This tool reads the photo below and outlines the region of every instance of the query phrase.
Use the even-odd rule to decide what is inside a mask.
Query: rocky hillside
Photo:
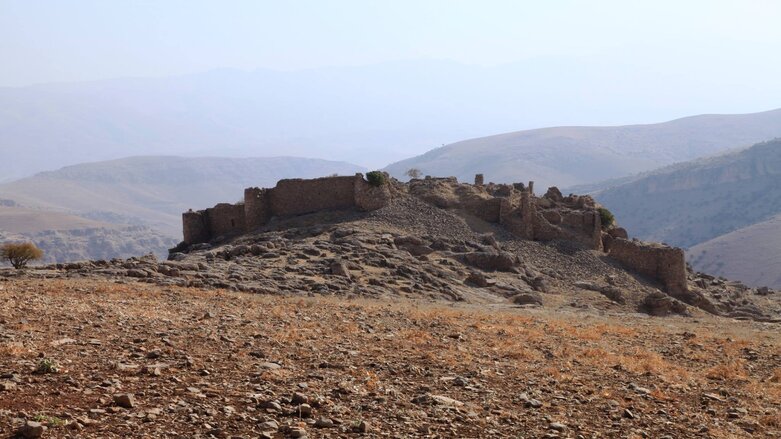
[[[608,127],[557,127],[515,132],[457,142],[390,165],[385,169],[400,179],[409,168],[416,168],[429,175],[452,175],[469,182],[477,172],[485,174],[486,181],[507,182],[534,180],[542,187],[557,185],[564,187],[627,176],[683,161],[690,160],[781,136],[781,109],[761,113],[738,115],[700,115],[657,124]]]
[[[696,160],[662,169],[596,193],[596,198],[611,209],[633,236],[689,248],[770,219],[781,212],[781,139],[758,144],[744,150],[712,158]],[[778,268],[772,262],[779,257],[779,247],[764,245],[753,248],[754,256],[726,251],[725,241],[712,247],[707,258],[692,259],[698,269],[716,269],[716,274],[741,273],[740,279],[756,285],[762,279],[768,279]],[[776,229],[778,222],[770,222],[763,226],[752,228],[726,239],[732,241],[736,235],[757,243],[768,238],[771,242],[781,231]],[[745,268],[732,271],[729,267],[736,264]],[[758,262],[751,268],[744,262],[749,260]]]
[[[781,295],[771,290],[758,290],[702,274],[688,273],[688,293],[671,295],[661,292],[666,287],[654,279],[631,271],[603,253],[568,240],[545,243],[516,238],[500,226],[460,212],[435,207],[415,197],[401,197],[387,206],[369,213],[357,212],[351,209],[330,211],[273,220],[257,232],[184,247],[164,261],[149,257],[43,266],[27,272],[25,276],[53,278],[83,277],[121,281],[136,280],[160,285],[226,289],[264,294],[329,295],[378,299],[403,299],[457,302],[496,306],[526,305],[558,310],[587,309],[624,313],[703,315],[711,314],[764,321],[781,321]],[[5,270],[0,276],[18,276],[13,270]]]

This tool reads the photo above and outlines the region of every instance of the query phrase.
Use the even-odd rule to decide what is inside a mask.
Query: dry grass
[[[746,369],[746,360],[738,359],[723,363],[722,363],[712,367],[705,372],[705,376],[710,379],[724,381],[746,381],[748,377]]]
[[[774,414],[764,415],[759,418],[759,422],[763,425],[768,428],[781,429],[781,413],[777,412]]]
[[[29,350],[24,347],[22,343],[16,342],[9,342],[7,343],[0,344],[0,356],[19,357],[29,352]]]
[[[164,291],[152,286],[67,281],[37,284],[21,283],[1,292],[0,315],[12,315],[18,306],[38,311],[24,324],[5,325],[26,341],[0,343],[0,370],[26,370],[22,364],[34,364],[38,347],[68,367],[58,378],[83,376],[83,382],[100,382],[107,377],[120,378],[124,391],[138,393],[145,407],[168,407],[176,399],[187,399],[187,386],[215,388],[218,397],[198,399],[200,424],[174,413],[155,422],[133,425],[134,431],[153,437],[175,430],[194,436],[204,423],[223,426],[230,435],[241,435],[258,422],[235,423],[221,417],[223,405],[235,406],[247,419],[258,416],[257,407],[246,407],[248,392],[283,399],[306,381],[308,394],[324,397],[329,402],[316,408],[316,416],[340,418],[348,425],[355,419],[365,419],[378,430],[399,437],[419,436],[419,425],[427,424],[438,437],[518,436],[539,437],[546,433],[550,419],[578,426],[569,436],[612,437],[602,430],[613,421],[628,435],[695,437],[707,415],[701,401],[701,394],[720,388],[733,399],[728,406],[746,407],[750,417],[768,431],[781,432],[777,403],[781,398],[781,369],[771,358],[779,348],[752,342],[751,326],[725,328],[716,323],[704,329],[682,320],[578,316],[513,310],[487,311],[475,308],[319,298],[284,298],[176,288]],[[50,398],[58,384],[35,377],[15,411],[56,413],[94,408],[99,395],[63,402]],[[116,371],[117,362],[145,362],[133,356],[135,336],[145,338],[144,350],[160,349],[166,357],[185,350],[198,366],[180,369],[181,359],[168,358],[172,366],[159,379]],[[727,403],[712,402],[720,419],[707,433],[713,437],[749,437],[737,422],[726,418]],[[85,429],[86,437],[127,437],[126,416],[102,417],[100,430]],[[443,395],[464,402],[463,410],[412,404],[410,400],[424,393]],[[524,392],[543,401],[545,407],[531,411],[514,398]],[[71,336],[81,344],[47,348],[51,340]],[[743,357],[747,348],[759,353],[759,358],[748,363]],[[167,333],[175,347],[159,345],[160,333]],[[277,362],[284,367],[270,371],[260,367],[263,362]],[[645,387],[650,394],[636,395],[627,383]],[[620,415],[625,407],[639,415],[634,421]],[[276,420],[292,426],[300,420],[280,416]],[[82,341],[99,338],[103,344],[94,348]],[[0,411],[16,399],[0,398]],[[204,408],[213,406],[215,415],[207,421]],[[456,376],[468,384],[452,385]],[[262,359],[249,354],[262,351]],[[618,416],[606,424],[606,416]],[[606,410],[607,402],[618,406]]]

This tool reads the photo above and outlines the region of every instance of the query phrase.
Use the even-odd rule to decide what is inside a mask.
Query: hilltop
[[[47,262],[68,262],[80,260],[122,258],[150,253],[163,257],[181,238],[181,212],[189,208],[202,208],[234,196],[250,184],[271,184],[281,178],[292,176],[314,177],[335,174],[353,174],[363,169],[347,163],[287,157],[237,159],[214,157],[195,158],[150,156],[80,164],[71,166],[0,185],[0,241],[32,241],[45,250]]]
[[[535,196],[531,185],[460,184],[455,178],[417,179],[405,184],[391,179],[375,187],[360,174],[350,177],[281,180],[274,188],[246,188],[244,201],[235,204],[223,203],[202,211],[188,211],[183,217],[184,241],[171,250],[168,261],[159,261],[153,256],[107,261],[91,261],[43,266],[28,271],[26,276],[49,278],[95,278],[117,280],[128,279],[163,285],[209,288],[227,288],[243,292],[340,295],[351,297],[420,299],[503,306],[526,305],[557,309],[595,309],[625,313],[641,312],[653,315],[716,315],[770,322],[781,321],[781,296],[768,289],[760,290],[687,270],[682,249],[625,239],[625,230],[601,223],[599,207],[589,196],[563,196],[553,187],[542,196]],[[19,273],[6,270],[4,275],[13,277]]]

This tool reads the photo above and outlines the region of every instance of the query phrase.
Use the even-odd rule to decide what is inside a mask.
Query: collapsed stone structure
[[[482,183],[479,174],[474,185],[459,183],[455,177],[439,178],[413,179],[407,185],[408,193],[441,208],[456,210],[465,215],[475,217],[486,222],[500,224],[514,235],[522,239],[543,241],[560,240],[576,241],[592,249],[602,249],[600,217],[592,197],[572,195],[564,198],[557,189],[553,188],[544,197],[535,197],[533,191],[533,182],[509,184]]]
[[[655,279],[663,284],[668,293],[679,295],[688,292],[684,253],[681,249],[628,239],[625,230],[618,228],[603,228],[598,204],[589,196],[570,195],[565,197],[556,187],[551,187],[541,198],[534,195],[533,182],[509,184],[484,183],[483,174],[476,175],[475,184],[459,183],[455,177],[414,179],[405,184],[392,179],[386,175],[386,183],[379,186],[372,186],[360,173],[353,176],[338,176],[313,179],[281,179],[274,188],[245,188],[244,201],[236,204],[222,203],[201,211],[188,211],[183,214],[183,232],[185,245],[207,242],[219,237],[247,233],[261,228],[273,217],[286,217],[337,209],[376,210],[389,204],[395,196],[413,196],[441,208],[456,211],[462,216],[500,225],[513,235],[521,239],[544,241],[562,240],[576,242],[587,248],[602,251],[629,269]]]

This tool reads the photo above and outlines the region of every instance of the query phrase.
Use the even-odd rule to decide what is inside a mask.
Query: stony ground
[[[0,280],[0,437],[12,437],[26,421],[28,437],[216,437],[440,437],[571,437],[686,438],[781,437],[781,341],[779,325],[706,316],[661,318],[574,308],[553,312],[544,308],[518,309],[498,305],[436,304],[410,301],[264,295],[96,279],[56,280],[20,278]]]

